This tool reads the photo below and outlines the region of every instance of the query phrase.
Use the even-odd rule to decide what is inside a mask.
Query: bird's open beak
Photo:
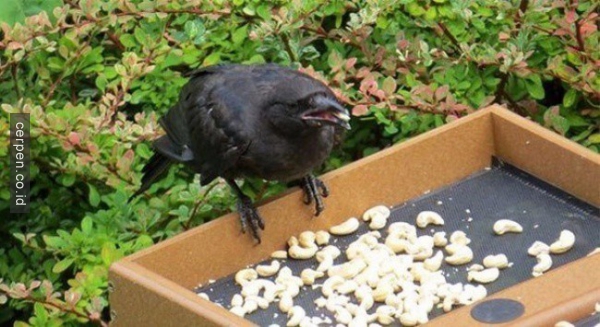
[[[349,130],[350,126],[349,122],[350,118],[348,111],[335,100],[325,97],[317,97],[315,100],[316,104],[316,108],[306,112],[302,115],[302,119],[312,125],[328,124],[333,125],[337,125]]]

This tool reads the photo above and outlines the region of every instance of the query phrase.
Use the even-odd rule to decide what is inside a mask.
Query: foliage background
[[[235,199],[219,181],[200,189],[197,178],[183,169],[176,169],[130,206],[126,200],[140,183],[142,165],[151,156],[150,141],[162,133],[156,121],[177,99],[180,88],[187,82],[181,73],[195,67],[227,62],[246,63],[274,62],[298,68],[327,82],[354,113],[353,129],[322,169],[329,170],[456,119],[496,101],[597,152],[600,148],[600,101],[598,5],[595,1],[383,0],[324,1],[192,0],[0,0],[0,90],[2,106],[0,117],[0,181],[8,186],[8,113],[17,112],[31,113],[32,158],[31,213],[23,216],[9,214],[9,187],[0,188],[0,304],[0,324],[12,322],[17,326],[106,325],[110,318],[107,296],[107,269],[113,261],[232,210]],[[258,199],[279,192],[284,186],[255,180],[245,183],[244,190]]]

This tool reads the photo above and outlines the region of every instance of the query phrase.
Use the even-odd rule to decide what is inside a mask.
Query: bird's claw
[[[329,191],[326,185],[320,180],[312,175],[306,175],[302,180],[302,187],[304,191],[304,203],[308,205],[315,201],[315,207],[316,211],[315,216],[319,216],[324,210],[324,206],[322,198],[329,196]]]
[[[238,201],[238,210],[240,218],[241,227],[242,233],[245,233],[249,224],[250,230],[254,239],[259,243],[261,243],[260,230],[264,230],[265,226],[262,217],[258,213],[256,209],[249,198],[245,198]]]

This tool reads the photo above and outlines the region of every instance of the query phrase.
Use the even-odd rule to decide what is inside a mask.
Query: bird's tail
[[[173,162],[172,160],[165,156],[160,153],[156,152],[142,170],[144,174],[142,178],[142,184],[140,188],[130,197],[129,201],[148,190],[153,183],[158,180],[162,178],[169,168]]]

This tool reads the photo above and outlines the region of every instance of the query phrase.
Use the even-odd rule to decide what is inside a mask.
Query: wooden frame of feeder
[[[333,192],[325,201],[327,208],[319,218],[312,219],[314,207],[303,205],[301,189],[295,188],[260,205],[259,210],[268,226],[262,235],[262,244],[255,246],[250,236],[241,235],[237,213],[231,213],[129,256],[113,264],[110,269],[112,326],[255,326],[252,322],[239,317],[216,305],[197,296],[192,289],[199,284],[231,274],[246,266],[267,259],[272,252],[284,248],[288,238],[306,230],[326,229],[377,204],[397,205],[424,193],[455,182],[491,165],[493,155],[595,206],[600,206],[600,156],[546,129],[499,106],[492,106],[326,174],[322,178]],[[525,305],[525,313],[519,319],[497,326],[546,326],[561,320],[577,320],[589,315],[600,296],[600,255],[585,257],[548,272],[539,278],[533,278],[487,297],[516,299]],[[483,326],[469,315],[470,306],[456,309],[429,322],[427,326]]]

